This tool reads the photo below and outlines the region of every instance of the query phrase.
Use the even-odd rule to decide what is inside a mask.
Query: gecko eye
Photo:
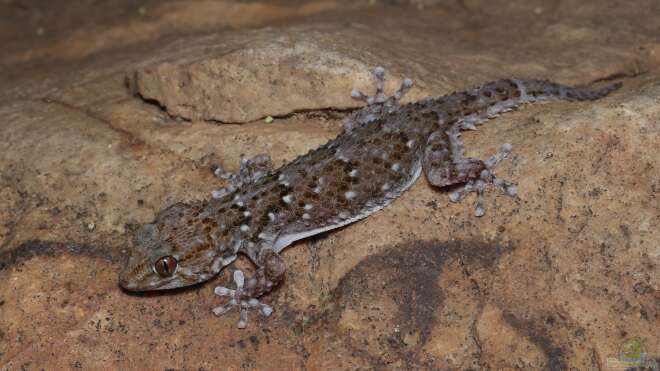
[[[154,265],[154,269],[157,274],[162,277],[168,277],[172,275],[176,269],[178,263],[176,259],[172,256],[164,256],[160,258],[156,261]]]

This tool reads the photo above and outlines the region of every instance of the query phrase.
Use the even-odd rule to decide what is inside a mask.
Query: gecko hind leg
[[[273,167],[272,160],[268,154],[259,154],[252,157],[246,157],[241,154],[240,167],[237,173],[232,173],[227,171],[221,166],[217,166],[213,173],[217,178],[230,180],[230,185],[212,192],[212,197],[217,199],[223,197],[228,194],[233,192],[246,184],[254,181],[262,177],[272,171]]]
[[[236,285],[236,290],[225,287],[219,286],[214,289],[215,294],[222,297],[228,297],[231,299],[225,304],[217,307],[212,310],[216,316],[221,316],[236,307],[239,311],[239,315],[238,328],[243,329],[247,327],[248,321],[248,311],[256,309],[261,314],[266,317],[271,315],[273,311],[272,307],[266,304],[261,303],[258,298],[271,291],[273,287],[279,283],[283,278],[285,269],[284,264],[278,254],[270,249],[263,249],[259,256],[258,261],[262,263],[255,275],[246,280],[245,276],[241,270],[235,270],[233,276],[234,281]]]
[[[494,168],[509,155],[512,149],[510,144],[504,144],[496,154],[484,161],[474,158],[464,157],[464,150],[459,138],[458,128],[453,126],[453,129],[446,131],[442,129],[432,133],[427,141],[422,165],[426,176],[430,183],[439,187],[445,187],[456,184],[465,183],[461,188],[450,194],[450,201],[458,202],[464,199],[468,194],[473,192],[477,194],[474,210],[475,216],[483,216],[486,210],[484,197],[485,189],[489,186],[495,186],[503,190],[506,195],[513,197],[517,194],[517,185],[499,178],[494,173]]]
[[[494,167],[508,156],[512,149],[511,144],[505,143],[498,151],[495,155],[483,162],[485,168],[482,170],[477,178],[470,179],[464,186],[450,194],[450,201],[455,202],[459,202],[465,198],[469,193],[475,192],[477,195],[477,199],[475,203],[474,210],[476,216],[483,216],[486,209],[484,195],[486,187],[490,185],[500,188],[506,196],[515,197],[517,194],[517,187],[515,184],[502,179],[496,176],[493,172]]]

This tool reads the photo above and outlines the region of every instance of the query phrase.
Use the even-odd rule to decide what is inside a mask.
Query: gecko
[[[239,172],[229,173],[219,166],[215,171],[216,176],[230,180],[230,185],[214,192],[209,200],[177,203],[158,212],[153,222],[141,226],[135,233],[133,247],[119,277],[120,286],[129,291],[167,290],[196,284],[209,280],[235,261],[240,253],[255,265],[256,271],[248,278],[239,268],[233,271],[234,289],[222,286],[215,287],[214,293],[227,299],[226,303],[212,309],[213,314],[220,316],[235,308],[239,313],[238,328],[245,328],[248,323],[248,311],[254,310],[267,317],[274,309],[260,300],[283,280],[286,266],[280,255],[283,249],[297,241],[353,223],[384,208],[413,185],[422,173],[431,185],[438,188],[459,187],[448,196],[451,202],[459,202],[471,193],[476,193],[474,214],[481,217],[486,211],[484,193],[487,187],[499,188],[508,196],[517,197],[517,185],[495,176],[494,169],[512,150],[511,144],[505,144],[490,158],[482,160],[465,156],[459,133],[463,130],[475,130],[477,125],[525,103],[562,100],[583,101],[600,99],[622,86],[618,83],[595,89],[572,87],[547,81],[515,78],[499,80],[465,91],[404,104],[400,101],[413,85],[412,80],[405,78],[392,96],[384,94],[385,69],[377,66],[374,70],[375,94],[368,95],[358,90],[351,91],[352,98],[365,102],[365,106],[346,116],[342,131],[336,138],[276,169],[269,155],[260,154],[250,158],[241,156]]]

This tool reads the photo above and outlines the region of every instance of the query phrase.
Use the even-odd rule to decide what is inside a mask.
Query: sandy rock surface
[[[617,365],[622,346],[638,339],[650,359],[659,359],[660,155],[660,5],[655,1],[515,1],[507,3],[472,0],[467,1],[353,2],[331,1],[176,1],[114,2],[113,10],[85,2],[67,6],[67,17],[47,6],[12,0],[0,16],[0,40],[7,47],[0,60],[0,363],[1,369],[165,369],[188,370],[243,369],[552,369],[604,370]],[[601,101],[527,106],[462,135],[469,156],[491,156],[503,142],[513,143],[514,154],[496,170],[500,176],[518,183],[519,199],[488,193],[486,216],[473,217],[471,200],[456,205],[422,178],[390,207],[356,224],[291,246],[283,254],[288,270],[284,283],[264,300],[276,308],[267,320],[251,314],[248,330],[236,329],[236,314],[217,318],[209,310],[221,302],[212,288],[231,283],[229,269],[206,284],[165,294],[130,295],[118,288],[117,275],[137,224],[149,222],[160,209],[179,201],[206,198],[223,183],[211,174],[214,163],[236,170],[240,154],[270,153],[278,166],[328,141],[341,131],[341,118],[359,104],[349,98],[351,88],[371,89],[370,71],[376,65],[386,66],[390,92],[404,76],[416,81],[408,100],[449,93],[502,77],[525,76],[579,85],[617,78],[625,87]],[[247,260],[239,259],[236,266],[250,270]]]

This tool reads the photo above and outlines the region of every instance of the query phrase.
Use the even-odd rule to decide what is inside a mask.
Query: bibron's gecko
[[[231,180],[231,186],[215,192],[209,201],[175,204],[159,212],[153,222],[142,226],[136,233],[134,249],[120,274],[120,286],[129,291],[165,290],[196,284],[210,279],[235,260],[238,254],[245,254],[257,267],[255,274],[247,279],[239,269],[234,271],[235,289],[217,286],[214,293],[230,298],[227,303],[212,309],[219,316],[236,307],[240,311],[239,328],[246,328],[248,309],[255,309],[267,317],[273,309],[258,299],[273,289],[284,277],[285,265],[279,255],[282,250],[296,241],[358,221],[385,207],[410,187],[424,173],[430,184],[437,187],[464,184],[449,196],[455,203],[474,191],[477,196],[474,212],[478,217],[485,213],[484,191],[487,186],[496,186],[512,197],[517,194],[516,186],[495,176],[492,169],[511,152],[511,144],[504,144],[496,154],[485,161],[465,156],[459,137],[460,130],[471,129],[490,118],[528,102],[563,100],[574,101],[593,100],[603,97],[620,87],[619,83],[596,89],[576,88],[545,81],[525,79],[504,79],[462,92],[401,105],[399,101],[412,85],[411,79],[404,79],[395,94],[389,97],[384,96],[384,69],[378,66],[374,71],[376,90],[372,97],[354,89],[352,97],[366,102],[367,106],[352,113],[344,120],[344,131],[334,139],[277,169],[273,169],[270,157],[264,154],[242,159],[238,173],[232,175],[219,168],[215,174]]]

